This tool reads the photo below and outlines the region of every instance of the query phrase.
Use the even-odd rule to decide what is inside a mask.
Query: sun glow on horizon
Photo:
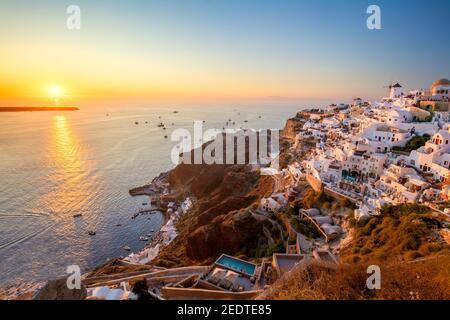
[[[48,93],[51,99],[53,99],[55,106],[59,106],[60,105],[60,101],[63,97],[64,92],[62,87],[58,85],[54,84],[48,87]]]
[[[63,93],[63,88],[61,86],[57,85],[52,85],[48,88],[48,92],[51,98],[56,99],[58,99],[62,97]]]

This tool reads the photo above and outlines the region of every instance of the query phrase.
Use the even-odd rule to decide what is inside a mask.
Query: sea
[[[162,172],[172,169],[175,165],[171,160],[171,153],[177,142],[171,140],[171,134],[175,129],[184,128],[191,131],[195,120],[204,121],[204,128],[223,128],[228,119],[233,120],[235,128],[272,129],[282,128],[288,118],[294,116],[296,112],[307,107],[320,106],[317,102],[291,102],[270,102],[241,104],[159,105],[136,103],[117,105],[94,105],[80,107],[80,111],[64,112],[28,112],[0,113],[0,287],[11,286],[23,283],[37,283],[63,276],[69,266],[78,265],[82,272],[87,272],[113,258],[123,257],[129,254],[123,247],[128,245],[134,252],[142,249],[146,243],[139,240],[140,236],[158,231],[164,221],[161,213],[130,218],[150,201],[147,197],[131,197],[128,190],[148,183]],[[165,124],[166,131],[157,125],[161,122]],[[88,231],[95,231],[96,235],[88,235]]]

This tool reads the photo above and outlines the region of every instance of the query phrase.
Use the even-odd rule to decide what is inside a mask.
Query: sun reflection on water
[[[54,213],[54,219],[62,218],[83,212],[91,195],[91,186],[88,182],[87,176],[89,169],[86,160],[85,148],[79,141],[66,116],[59,115],[53,117],[52,122],[51,137],[48,144],[48,150],[49,164],[51,168],[51,172],[48,177],[52,186],[51,190],[41,199],[43,203],[47,207]]]

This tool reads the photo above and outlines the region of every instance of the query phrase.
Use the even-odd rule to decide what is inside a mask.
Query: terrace
[[[204,289],[238,292],[243,292],[257,290],[265,285],[262,273],[262,268],[252,263],[224,254],[222,254],[210,269],[212,270],[200,279],[196,287],[200,287]]]
[[[273,263],[272,261],[273,266],[277,272],[278,277],[279,277],[293,269],[296,265],[302,262],[307,260],[306,255],[300,254],[283,254],[275,253],[277,254],[273,254]]]
[[[224,269],[219,267],[215,267],[204,279],[199,281],[201,286],[206,289],[239,292],[250,291],[255,290],[255,281],[242,273],[238,273],[233,271]]]

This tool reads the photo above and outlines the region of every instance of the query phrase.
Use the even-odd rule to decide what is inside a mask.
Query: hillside
[[[415,205],[402,205],[383,208],[381,215],[364,222],[349,221],[351,228],[352,239],[341,251],[340,259],[341,263],[336,269],[318,264],[314,264],[307,267],[298,267],[274,283],[273,287],[260,298],[269,299],[450,299],[450,247],[443,237],[443,230],[448,230],[445,226],[446,222],[432,213],[428,208]],[[366,270],[369,265],[378,265],[381,269],[381,290],[368,290],[365,285],[368,275]]]
[[[196,206],[178,222],[177,227],[179,235],[168,247],[163,250],[155,262],[161,266],[169,267],[209,262],[215,259],[222,253],[235,254],[250,254],[259,246],[268,245],[268,240],[264,235],[263,228],[267,223],[258,219],[248,210],[250,206],[259,200],[263,195],[272,192],[272,179],[260,175],[258,171],[251,171],[249,166],[241,165],[228,166],[224,165],[180,165],[170,172],[169,180],[173,193],[181,197],[189,196],[196,199]]]

